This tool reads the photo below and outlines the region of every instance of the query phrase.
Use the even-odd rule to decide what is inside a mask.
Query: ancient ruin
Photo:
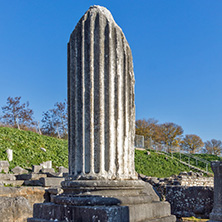
[[[211,213],[210,214],[210,222],[217,222],[222,221],[222,184],[222,162],[220,161],[212,161],[211,163],[211,167],[214,173],[214,200],[213,209]]]
[[[69,122],[69,175],[62,183],[63,194],[56,196],[52,203],[42,203],[34,205],[33,218],[28,219],[29,222],[46,221],[119,221],[123,222],[134,221],[172,222],[177,220],[170,212],[170,204],[160,200],[150,184],[139,180],[134,169],[134,146],[135,124],[134,85],[134,77],[132,55],[127,41],[121,29],[115,22],[111,14],[106,8],[99,6],[92,6],[82,17],[71,35],[68,45],[68,100]]]

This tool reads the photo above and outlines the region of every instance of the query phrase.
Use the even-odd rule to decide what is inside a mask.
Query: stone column
[[[216,222],[222,221],[222,161],[212,161],[211,163],[211,167],[214,173],[214,203],[212,212],[210,214],[210,222]]]
[[[164,222],[176,222],[175,216],[171,215],[169,203],[160,200],[150,185],[137,178],[134,168],[134,146],[135,124],[134,85],[134,76],[131,50],[121,29],[115,22],[111,14],[106,8],[99,6],[92,6],[82,17],[71,35],[68,45],[68,93],[69,139],[69,176],[61,184],[64,192],[53,199],[53,203],[34,204],[34,218],[30,218],[27,222],[46,221],[95,221],[108,222],[112,221],[131,222],[149,221]]]
[[[99,6],[92,6],[84,15],[80,20],[71,35],[68,45],[68,93],[69,127],[69,174],[74,179],[135,179],[134,160],[135,111],[134,98],[134,77],[132,55],[129,45],[121,29],[115,22],[111,14],[106,8]]]

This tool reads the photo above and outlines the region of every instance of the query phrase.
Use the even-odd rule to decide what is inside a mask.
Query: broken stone
[[[52,168],[52,161],[47,161],[42,163],[39,165],[43,167],[41,168]]]
[[[32,172],[35,173],[39,173],[42,168],[42,166],[38,165],[32,165]]]
[[[16,180],[16,179],[15,175],[11,174],[0,174],[0,180]]]
[[[1,172],[8,173],[9,169],[9,162],[7,161],[0,161],[0,174]]]
[[[55,172],[54,168],[44,168],[39,171],[42,173],[55,173]]]
[[[16,166],[16,167],[12,169],[12,171],[13,173],[18,175],[19,174],[27,174],[28,172],[28,171],[19,166]]]

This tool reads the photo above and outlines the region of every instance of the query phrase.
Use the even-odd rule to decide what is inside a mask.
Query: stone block
[[[28,186],[42,186],[43,185],[41,181],[39,180],[25,180],[23,185]]]
[[[209,218],[209,215],[212,210],[213,206],[213,187],[208,187],[198,186],[194,187],[176,186],[166,186],[166,195],[165,197],[167,201],[171,204],[171,208],[172,214],[176,215],[178,217],[189,217],[194,216],[200,218]]]
[[[54,172],[50,173],[47,173],[47,177],[63,177],[63,173],[58,172],[56,173],[52,173]]]
[[[29,218],[27,222],[31,222],[38,221],[38,220],[35,219],[37,218],[41,219],[39,221],[53,221],[51,220],[58,221],[84,221],[88,222],[92,221],[111,222],[129,222],[129,216],[128,207],[124,206],[76,206],[58,205],[51,203],[45,203],[43,204],[35,204],[34,207],[33,218]]]
[[[59,187],[61,186],[61,182],[65,180],[64,178],[55,178],[51,177],[51,178],[49,177],[45,177],[47,178],[40,178],[40,180],[42,183],[44,187]]]
[[[42,166],[38,165],[32,165],[32,172],[35,173],[39,173],[42,168]]]
[[[0,220],[2,222],[14,222],[14,221],[18,222],[22,222],[26,221],[26,219],[32,215],[32,209],[27,199],[23,197],[0,197]]]
[[[32,173],[30,174],[21,174],[16,176],[17,179],[20,180],[38,180],[43,177],[47,177],[47,175],[46,174],[42,174]]]
[[[19,174],[27,174],[28,172],[28,171],[19,166],[16,166],[16,167],[12,169],[12,171],[13,173],[18,175]]]
[[[4,196],[5,197],[22,197],[26,198],[29,202],[32,207],[34,203],[41,203],[45,201],[48,201],[48,196],[49,196],[46,192],[46,188],[40,187],[30,187],[23,186],[19,187],[0,187],[0,197]]]
[[[11,161],[13,160],[13,150],[11,149],[7,149],[6,151],[8,160]]]
[[[55,170],[52,168],[44,168],[39,171],[42,173],[47,173],[45,174],[50,173],[55,173]]]
[[[19,186],[23,185],[24,181],[25,180],[18,180],[12,181],[8,180],[4,180],[1,182],[5,185],[15,186]]]
[[[15,175],[11,174],[0,174],[0,181],[3,180],[16,180],[16,179]]]
[[[3,170],[4,173],[8,173],[9,169],[9,162],[7,161],[0,161],[0,174]]]
[[[42,163],[39,165],[43,167],[41,168],[52,168],[52,161],[47,161]]]
[[[59,169],[59,173],[68,173],[70,171],[68,169],[62,166],[60,166]]]

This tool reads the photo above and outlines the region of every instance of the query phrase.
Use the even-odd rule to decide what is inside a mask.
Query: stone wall
[[[171,212],[179,218],[182,217],[190,217],[194,216],[200,218],[209,218],[209,214],[213,208],[213,177],[203,177],[203,175],[199,173],[188,172],[183,172],[178,176],[174,176],[167,178],[162,178],[150,177],[139,175],[143,180],[152,184],[154,188],[159,195],[160,199],[168,201],[171,205]]]
[[[39,203],[48,202],[52,201],[54,197],[62,192],[61,188],[57,187],[55,188],[33,187],[27,187],[24,186],[20,187],[0,187],[0,221],[3,222],[26,222],[28,217],[32,217],[33,211],[33,206],[35,203]]]
[[[171,205],[171,212],[178,217],[191,217],[193,216],[199,218],[209,218],[209,214],[210,214],[213,208],[213,187],[196,186],[192,187],[182,186],[166,186],[166,191],[165,198]]]

